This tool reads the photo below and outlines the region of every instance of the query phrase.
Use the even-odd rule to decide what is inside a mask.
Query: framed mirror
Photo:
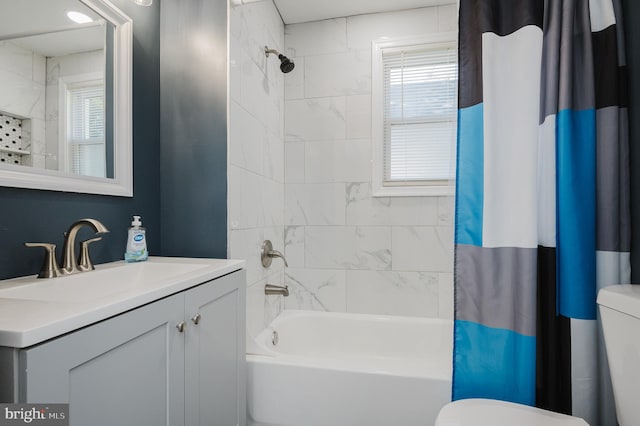
[[[0,186],[123,196],[133,196],[132,171],[132,23],[131,19],[106,0],[0,0]]]

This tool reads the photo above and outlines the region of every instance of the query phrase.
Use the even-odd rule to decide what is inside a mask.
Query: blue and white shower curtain
[[[629,172],[624,49],[618,0],[459,0],[460,61],[455,243],[455,313],[453,399],[484,397],[517,402],[581,416],[594,425],[616,425],[603,344],[600,339],[596,305],[597,288],[630,280]]]

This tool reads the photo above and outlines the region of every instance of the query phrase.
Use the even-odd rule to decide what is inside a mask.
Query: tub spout
[[[289,296],[289,293],[288,286],[280,286],[268,284],[266,284],[265,287],[265,295],[281,295],[285,297]]]
[[[262,265],[266,268],[270,266],[273,258],[280,258],[283,260],[285,267],[288,267],[288,264],[284,256],[278,251],[273,249],[273,246],[270,240],[265,240],[262,246],[261,257]]]

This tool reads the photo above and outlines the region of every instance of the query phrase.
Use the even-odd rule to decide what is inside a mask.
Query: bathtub
[[[257,337],[257,354],[247,354],[248,387],[247,402],[249,425],[256,426],[429,426],[433,425],[439,409],[450,401],[452,364],[452,322],[446,320],[286,310],[266,329]]]

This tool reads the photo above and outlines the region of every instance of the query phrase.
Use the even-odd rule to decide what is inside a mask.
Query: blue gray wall
[[[640,22],[640,3],[636,0],[622,0],[625,27],[626,47],[629,84],[629,109],[630,137],[631,206],[632,239],[631,244],[631,269],[632,273],[631,282],[640,284],[640,26],[636,23]]]
[[[133,214],[140,214],[147,229],[150,254],[160,254],[160,196],[158,188],[159,176],[159,132],[160,4],[158,0],[150,7],[139,7],[130,0],[112,0],[114,4],[134,19],[133,72],[133,123],[134,165],[134,198],[127,198],[8,188],[0,188],[0,279],[37,273],[43,260],[42,249],[28,249],[22,246],[25,241],[58,243],[58,254],[63,242],[63,233],[73,221],[85,217],[100,219],[111,231],[101,242],[92,245],[92,257],[98,263],[122,259],[126,241],[126,230]]]
[[[161,21],[161,101],[160,116],[161,212],[162,254],[167,256],[226,257],[227,175],[227,140],[226,131],[227,111],[227,0],[162,0]]]

